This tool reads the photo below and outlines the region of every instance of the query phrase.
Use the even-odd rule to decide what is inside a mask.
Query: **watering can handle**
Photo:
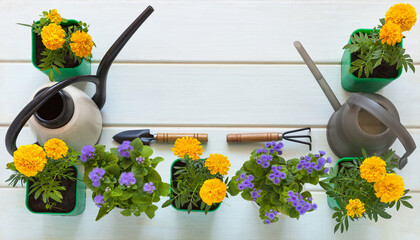
[[[10,125],[6,134],[5,141],[6,149],[12,157],[14,152],[17,149],[16,144],[17,137],[24,126],[31,116],[59,91],[66,87],[79,82],[90,82],[96,84],[96,91],[92,99],[97,105],[100,110],[105,103],[106,93],[106,79],[110,66],[117,56],[118,54],[135,32],[150,15],[155,10],[150,6],[148,6],[121,35],[110,48],[105,55],[98,66],[97,75],[85,75],[72,77],[64,80],[44,90],[27,104],[16,117]]]
[[[410,154],[416,149],[416,145],[413,139],[410,134],[404,126],[397,120],[385,109],[380,105],[374,101],[365,96],[358,94],[353,94],[347,101],[350,107],[358,106],[362,108],[371,114],[380,121],[386,126],[393,131],[404,147],[406,151],[403,156],[399,160],[399,169],[402,169],[407,163],[407,159]]]

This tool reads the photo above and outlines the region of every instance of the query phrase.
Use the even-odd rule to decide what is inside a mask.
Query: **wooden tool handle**
[[[159,143],[163,143],[174,142],[176,141],[176,139],[184,137],[192,137],[197,139],[201,142],[208,142],[208,134],[204,133],[157,133],[156,137],[156,141]]]
[[[227,142],[230,143],[236,143],[255,142],[256,142],[277,141],[281,139],[279,133],[275,132],[269,132],[267,133],[252,133],[232,134],[228,134],[227,137]]]

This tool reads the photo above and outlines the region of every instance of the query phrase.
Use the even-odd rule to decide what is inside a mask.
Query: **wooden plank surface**
[[[106,103],[102,111],[105,125],[149,125],[160,126],[175,125],[192,126],[276,126],[326,126],[333,109],[310,72],[306,65],[277,65],[231,64],[227,65],[210,64],[113,64],[108,77]],[[28,102],[35,89],[48,82],[47,77],[27,63],[0,63],[0,75],[4,80],[0,82],[0,124],[8,125],[18,113]],[[378,93],[390,99],[398,109],[402,123],[408,127],[420,127],[420,109],[417,104],[420,99],[417,92],[410,89],[420,89],[420,73],[407,73]],[[340,81],[340,65],[320,65],[319,69],[323,74],[340,101],[344,103],[350,94],[342,89]],[[79,85],[91,95],[90,86]],[[98,65],[94,64],[92,72],[95,72]]]
[[[16,25],[17,22],[30,23],[43,11],[52,8],[57,8],[63,17],[82,20],[90,24],[90,32],[98,47],[93,52],[95,62],[99,60],[119,35],[140,13],[149,3],[157,10],[133,37],[118,57],[117,61],[144,62],[302,62],[292,45],[293,41],[300,40],[312,54],[315,61],[329,63],[339,63],[343,52],[342,47],[347,43],[350,33],[359,28],[372,28],[379,23],[379,18],[383,18],[388,8],[399,1],[375,1],[371,2],[359,1],[280,1],[276,0],[262,1],[215,1],[211,0],[201,1],[66,1],[28,1],[2,0],[0,4],[0,27],[5,37],[0,42],[0,60],[29,61],[31,56],[31,43],[29,29]],[[404,45],[415,61],[420,63],[420,52],[416,51],[420,46],[420,30],[415,26],[410,32],[404,33],[407,37]],[[420,2],[411,0],[413,6],[420,10]],[[17,48],[16,39],[20,40]]]

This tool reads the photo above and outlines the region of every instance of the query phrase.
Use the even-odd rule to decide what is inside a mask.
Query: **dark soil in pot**
[[[180,162],[182,161],[176,161],[178,162],[174,163],[172,168],[171,171],[172,182],[171,183],[174,188],[177,188],[177,184],[175,180],[176,180],[177,175],[174,175],[177,171],[178,170],[173,167],[184,167],[185,165],[185,163]],[[193,210],[201,210],[200,207],[202,202],[201,200],[197,202],[198,207],[194,206],[193,204],[192,209]],[[208,210],[211,211],[217,209],[220,204],[220,203],[216,204],[213,204],[211,208]],[[187,210],[188,208],[188,204],[185,204],[181,206],[181,209]],[[175,203],[176,202],[172,202],[172,206],[176,208]],[[175,196],[176,198],[176,195]]]
[[[50,198],[50,201],[55,203],[53,207],[49,209],[45,209],[45,204],[42,199],[42,194],[35,200],[33,192],[28,198],[28,207],[34,212],[45,212],[62,213],[66,213],[70,212],[75,208],[76,204],[76,186],[77,188],[76,180],[73,181],[69,179],[62,179],[60,185],[65,187],[67,191],[61,191],[62,197],[63,195],[62,203],[55,202],[54,200]],[[77,177],[77,173],[74,167],[71,170],[71,176],[75,178]]]
[[[41,59],[46,56],[42,56],[41,53],[45,51],[46,48],[42,42],[42,40],[41,35],[39,35],[34,33],[32,34],[35,34],[35,48],[36,60],[36,64],[37,66],[42,63],[41,60]],[[74,60],[68,55],[64,57],[65,62],[64,67],[67,68],[72,68],[76,67],[80,65],[78,62],[74,62]],[[68,27],[72,25],[66,26],[62,25],[62,28],[67,32]]]
[[[396,65],[390,65],[384,61],[381,62],[383,63],[374,69],[372,74],[368,76],[370,77],[368,78],[391,78],[389,79],[396,78],[398,75],[398,70],[396,69]],[[359,56],[360,52],[355,52],[351,54],[351,62],[352,62],[359,59],[358,54]],[[361,78],[367,78],[363,70],[363,72]],[[356,76],[358,76],[358,71],[355,71],[353,74]]]

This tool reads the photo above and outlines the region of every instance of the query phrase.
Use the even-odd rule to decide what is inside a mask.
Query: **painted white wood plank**
[[[228,65],[210,64],[114,64],[108,76],[107,91],[107,100],[102,112],[105,125],[151,125],[248,126],[326,126],[333,110],[308,68],[304,65],[244,65],[232,64]],[[29,102],[29,98],[38,87],[48,82],[47,77],[28,63],[0,63],[0,124],[8,125],[25,105]],[[409,127],[420,127],[420,97],[415,89],[420,89],[420,73],[407,73],[379,92],[393,102],[399,111],[402,123]],[[345,102],[350,94],[342,89],[340,82],[340,65],[319,65],[320,70],[341,102]],[[92,95],[92,88],[82,84],[82,88]],[[93,73],[98,65],[94,64]]]
[[[418,227],[420,220],[418,216],[420,205],[420,194],[414,194],[411,200],[414,209],[401,208],[399,212],[393,210],[389,211],[393,217],[388,220],[381,219],[376,223],[366,220],[351,223],[349,231],[343,234],[333,234],[335,220],[331,218],[333,211],[328,208],[325,194],[321,192],[314,192],[314,201],[318,203],[319,209],[313,212],[303,215],[299,221],[281,215],[278,222],[272,225],[263,225],[258,216],[258,210],[254,205],[238,196],[226,199],[224,204],[216,211],[207,215],[195,213],[189,215],[184,212],[178,212],[170,207],[158,210],[154,219],[150,220],[145,216],[136,217],[124,217],[116,209],[98,222],[94,222],[98,209],[90,199],[91,192],[87,191],[87,199],[86,209],[82,215],[70,217],[61,217],[31,214],[25,207],[24,202],[25,193],[24,189],[0,189],[0,222],[0,239],[34,239],[120,239],[127,235],[132,239],[197,239],[197,235],[201,239],[292,239],[303,240],[316,238],[323,239],[382,239],[395,239],[408,240],[419,239],[420,231]],[[159,204],[163,203],[163,199]]]
[[[262,132],[283,132],[292,129],[286,128],[209,128],[179,127],[173,128],[163,127],[134,126],[132,127],[106,127],[103,132],[99,143],[107,146],[107,149],[119,146],[111,137],[122,131],[133,129],[151,129],[152,133],[165,132],[196,132],[209,134],[209,142],[204,145],[204,151],[203,156],[208,156],[212,153],[219,153],[228,156],[231,163],[231,167],[228,176],[234,176],[237,170],[239,170],[244,162],[249,159],[250,153],[256,148],[263,147],[265,143],[234,144],[226,144],[226,134],[231,133]],[[409,164],[402,170],[397,173],[404,178],[406,188],[416,191],[420,191],[420,183],[418,177],[418,170],[420,167],[420,151],[416,150],[409,158]],[[171,151],[173,144],[159,144],[155,143],[151,145],[154,151],[154,156],[161,156],[166,160],[159,164],[157,169],[165,181],[169,182],[170,176],[170,167],[172,163],[176,158]],[[333,161],[332,167],[338,159],[329,148],[326,137],[325,129],[321,128],[312,129],[313,147],[313,152],[320,150],[326,151],[328,156],[332,156]],[[287,159],[303,156],[309,152],[308,146],[286,141],[283,141],[285,145],[283,155]],[[12,161],[12,157],[5,151],[4,137],[8,128],[0,127],[0,163],[3,167],[8,162]],[[32,144],[35,140],[28,128],[24,128],[18,140],[18,145],[23,144]],[[0,166],[0,186],[4,187],[8,185],[4,181],[9,177],[11,172]],[[420,130],[409,129],[416,143],[420,143]],[[401,156],[405,150],[398,141],[392,147]],[[321,190],[320,186],[306,185],[306,188],[310,190]]]
[[[376,1],[372,2],[356,1],[275,1],[211,1],[109,1],[98,3],[98,1],[31,1],[8,1],[0,1],[0,27],[4,38],[0,43],[0,61],[29,61],[31,56],[31,42],[29,29],[16,25],[17,22],[30,23],[44,10],[56,7],[63,17],[78,19],[90,23],[90,32],[98,47],[93,50],[94,60],[98,61],[124,29],[131,23],[149,3],[157,10],[133,37],[118,57],[116,61],[156,62],[302,62],[300,56],[296,54],[292,42],[300,39],[316,62],[339,63],[343,52],[342,47],[347,43],[350,33],[359,28],[372,28],[379,23],[378,19],[383,17],[390,6],[398,1]],[[407,33],[404,45],[415,61],[420,63],[420,52],[416,51],[420,46],[420,32],[417,26]],[[420,3],[416,1],[409,1],[415,8],[420,9]]]

